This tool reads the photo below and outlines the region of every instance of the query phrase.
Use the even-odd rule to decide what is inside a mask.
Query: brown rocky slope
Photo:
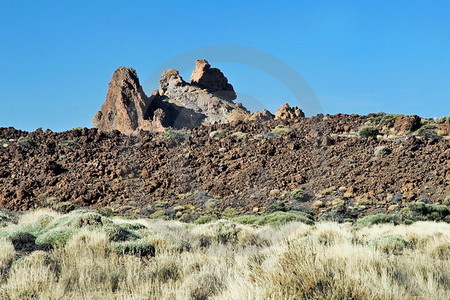
[[[445,196],[450,194],[450,140],[435,133],[445,134],[448,122],[435,123],[422,119],[417,129],[417,118],[391,115],[371,115],[367,116],[349,115],[320,116],[306,118],[286,108],[275,119],[248,121],[235,121],[228,124],[203,125],[191,130],[167,130],[162,133],[140,132],[134,135],[124,135],[117,131],[103,132],[97,129],[76,129],[59,133],[38,130],[30,133],[10,128],[0,128],[0,207],[15,210],[23,210],[39,207],[54,207],[64,210],[74,205],[108,209],[116,212],[147,215],[158,212],[172,218],[187,220],[201,213],[219,214],[223,212],[261,212],[273,203],[283,203],[295,210],[312,211],[317,217],[336,208],[349,218],[375,212],[397,211],[412,201],[442,203]],[[381,133],[378,137],[363,138],[355,133],[365,125],[375,125]],[[413,133],[405,134],[404,130],[417,130]],[[294,115],[285,118],[281,115]]]

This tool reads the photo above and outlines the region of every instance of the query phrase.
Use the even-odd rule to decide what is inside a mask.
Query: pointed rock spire
[[[98,128],[103,131],[107,131],[118,130],[125,134],[130,134],[136,130],[140,122],[144,119],[144,115],[151,101],[145,94],[140,84],[136,71],[132,68],[120,67],[114,72],[110,82],[106,100],[102,106],[101,110],[96,114],[93,120],[94,127]]]

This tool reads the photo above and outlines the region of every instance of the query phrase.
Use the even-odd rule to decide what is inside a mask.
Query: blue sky
[[[365,113],[383,111],[393,113],[417,114],[427,117],[450,115],[450,3],[445,1],[281,1],[266,3],[262,1],[114,1],[43,1],[16,1],[2,4],[0,14],[0,127],[11,126],[26,130],[33,130],[40,127],[60,131],[79,126],[92,127],[91,119],[104,101],[111,74],[118,66],[128,66],[136,69],[147,93],[156,87],[157,82],[149,83],[148,79],[161,65],[186,52],[210,45],[238,45],[259,50],[287,64],[302,76],[319,101],[324,113]],[[239,63],[226,61],[214,62],[206,55],[212,65],[220,67],[241,96],[240,101],[251,108],[268,108],[273,111],[284,102],[300,105],[289,88],[283,85],[279,78],[247,64],[243,55]],[[188,61],[175,64],[187,81],[194,62]]]

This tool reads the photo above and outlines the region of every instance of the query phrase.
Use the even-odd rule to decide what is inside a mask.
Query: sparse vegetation
[[[361,222],[371,226],[355,227],[350,224],[317,223],[313,226],[305,224],[299,217],[309,218],[301,213],[276,211],[272,214],[235,217],[231,220],[209,220],[206,224],[189,225],[173,221],[135,220],[110,219],[91,211],[76,211],[63,215],[45,209],[21,216],[17,225],[8,221],[8,225],[0,229],[0,299],[84,299],[88,296],[97,299],[198,299],[402,299],[416,298],[445,299],[450,291],[450,245],[450,223],[418,222],[411,225],[394,225],[391,218],[381,214]],[[19,249],[14,245],[33,242],[51,244],[49,249]],[[427,207],[421,210],[437,212],[441,208]],[[281,221],[293,216],[289,223]],[[387,221],[392,224],[379,224]]]
[[[161,134],[161,140],[164,141],[169,142],[180,143],[188,139],[188,136],[186,132],[182,130],[168,129]]]
[[[440,137],[436,132],[434,128],[426,127],[428,126],[424,126],[418,129],[418,130],[414,132],[414,135],[421,136],[423,137],[432,139],[433,138],[440,138]]]
[[[370,215],[362,218],[357,221],[359,222],[357,222],[359,226],[367,226],[377,224],[390,223],[394,224],[398,224],[399,222],[399,216],[395,215],[383,214],[378,214],[374,215]]]
[[[17,140],[17,144],[21,146],[28,147],[32,147],[37,145],[31,138],[27,137],[21,137]]]
[[[283,135],[281,134],[286,134],[293,131],[293,129],[287,126],[281,125],[279,125],[272,129],[271,133],[276,134]]]
[[[362,128],[361,128],[358,133],[359,136],[364,138],[368,138],[375,137],[380,134],[377,128],[373,126],[366,126]]]
[[[57,142],[58,146],[65,147],[71,147],[76,146],[80,143],[76,140],[78,139],[66,139],[68,140],[64,140]],[[74,129],[77,130],[82,130],[82,128],[80,129]]]

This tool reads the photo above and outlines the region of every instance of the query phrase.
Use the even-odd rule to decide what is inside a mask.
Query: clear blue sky
[[[394,113],[417,114],[427,117],[450,115],[450,3],[446,1],[317,1],[272,1],[268,4],[262,1],[84,1],[4,1],[0,10],[0,126],[12,126],[26,130],[33,130],[39,127],[60,131],[79,126],[92,127],[91,119],[104,101],[111,74],[119,65],[134,67],[143,82],[163,63],[187,51],[208,45],[227,44],[247,46],[261,50],[283,61],[297,71],[314,91],[323,108],[324,113],[365,113],[382,111]],[[248,106],[275,108],[286,102],[295,102],[291,92],[275,78],[255,68],[243,64],[209,61],[213,65],[220,67],[237,91],[258,100],[259,104]],[[155,83],[144,87],[148,94],[156,87]],[[191,70],[181,70],[184,77],[188,77]]]

